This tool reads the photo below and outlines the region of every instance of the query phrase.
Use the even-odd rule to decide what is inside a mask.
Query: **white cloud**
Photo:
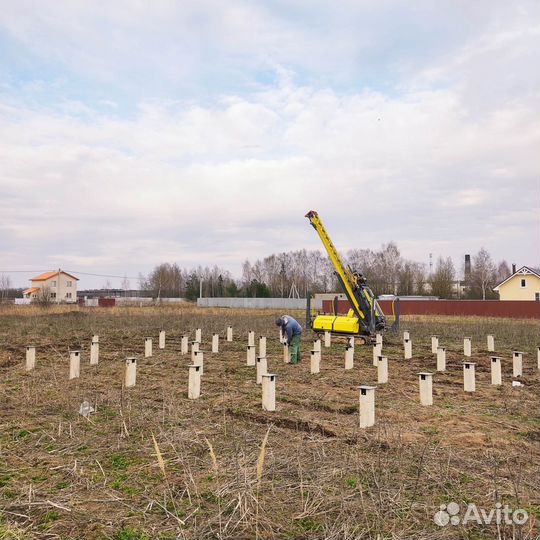
[[[228,92],[218,85],[211,100],[170,96],[164,100],[148,94],[128,115],[121,114],[122,103],[106,97],[93,103],[66,97],[59,101],[39,99],[43,84],[32,85],[20,96],[8,90],[0,95],[0,269],[23,265],[35,269],[63,267],[96,272],[135,275],[166,259],[187,265],[219,263],[236,272],[242,260],[288,249],[319,248],[318,239],[302,216],[311,208],[319,211],[339,247],[374,247],[394,239],[408,257],[426,260],[428,252],[459,257],[484,245],[498,258],[538,265],[530,246],[538,246],[538,185],[540,132],[537,75],[532,69],[530,46],[538,27],[526,14],[508,14],[502,7],[478,30],[454,30],[463,38],[438,56],[420,55],[417,66],[401,63],[398,91],[363,84],[343,89],[326,84],[298,82],[297,67],[328,73],[355,64],[355,51],[381,48],[375,25],[363,40],[354,41],[351,26],[334,14],[330,30],[299,25],[266,7],[241,3],[189,4],[181,11],[174,2],[161,2],[150,12],[144,3],[112,3],[100,18],[95,4],[68,3],[20,16],[30,6],[23,1],[0,15],[1,24],[25,46],[88,77],[132,82],[130,71],[153,65],[146,76],[166,85],[186,67],[197,78],[205,57],[212,67],[216,57],[244,68],[250,92]],[[275,69],[277,82],[262,83],[248,74],[258,62]],[[350,12],[353,21],[364,8],[368,22],[382,17],[373,9],[361,4]],[[317,56],[330,39],[336,39],[336,50]],[[336,36],[340,25],[343,29],[343,43]]]
[[[91,121],[24,108],[4,119],[0,132],[3,191],[13,199],[3,198],[1,226],[13,244],[24,245],[36,264],[44,258],[64,265],[85,262],[130,267],[129,273],[169,258],[188,265],[199,261],[226,264],[276,251],[318,245],[302,217],[312,207],[320,211],[343,246],[372,246],[391,239],[410,245],[410,256],[423,257],[425,251],[436,251],[438,241],[448,233],[448,221],[452,221],[453,256],[461,249],[474,250],[481,244],[491,247],[498,257],[506,257],[509,246],[499,245],[495,237],[483,237],[488,224],[508,213],[507,189],[520,185],[512,200],[524,230],[523,257],[536,232],[528,232],[534,224],[537,161],[534,151],[540,141],[537,118],[512,109],[480,121],[470,119],[460,106],[457,96],[447,91],[411,94],[395,100],[372,92],[343,97],[331,90],[292,89],[284,96],[283,89],[254,96],[251,100],[232,98],[216,108],[143,107],[133,120],[112,119],[96,114]],[[476,214],[468,215],[470,206],[478,209]],[[332,218],[342,225],[332,227]]]

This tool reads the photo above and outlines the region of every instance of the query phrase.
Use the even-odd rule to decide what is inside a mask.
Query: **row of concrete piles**
[[[359,393],[360,427],[369,427],[375,424],[375,386],[362,385],[358,387]],[[377,367],[377,384],[384,384],[388,382],[388,358],[382,354],[383,339],[381,334],[377,334],[375,343],[373,347],[373,365]],[[433,373],[427,372],[418,373],[419,381],[419,396],[421,405],[428,406],[433,405]],[[465,392],[476,392],[475,362],[465,361],[463,365],[463,387]],[[446,348],[439,345],[439,336],[433,335],[431,339],[431,352],[436,355],[436,371],[441,372],[446,371]],[[495,356],[490,356],[491,372],[491,385],[502,385],[502,376],[501,357]],[[311,351],[311,373],[319,373],[321,358],[320,340],[316,340]],[[354,337],[348,337],[345,351],[345,370],[354,369]],[[523,352],[519,351],[513,351],[513,377],[522,377]],[[404,331],[403,337],[404,359],[412,359],[412,342],[409,331]],[[471,337],[465,337],[463,351],[464,357],[472,357],[472,341]],[[487,338],[487,347],[489,352],[494,352],[495,348],[494,336],[490,334]],[[325,345],[330,346],[330,334],[325,332]],[[540,370],[540,346],[537,350],[538,369]]]
[[[378,367],[380,373],[378,383],[386,382],[388,359],[381,355],[382,349],[382,336],[377,333],[376,342],[373,347],[373,365]],[[432,352],[436,354],[437,362],[436,371],[446,371],[446,348],[439,346],[439,336],[431,335]],[[321,349],[321,340],[316,340],[311,351],[311,374],[320,373]],[[247,365],[256,366],[255,336],[253,331],[248,332]],[[354,337],[349,337],[347,343],[345,357],[345,370],[354,369]],[[80,351],[74,349],[70,354],[70,373],[75,374],[72,378],[76,378],[80,372]],[[202,360],[202,351],[200,358],[196,360],[195,353],[199,351],[199,346],[202,340],[202,329],[196,329],[195,340],[191,342],[192,358],[195,365],[199,365]],[[522,376],[523,351],[513,351],[513,377]],[[90,365],[97,365],[99,361],[99,336],[94,335],[91,342],[90,351]],[[34,369],[36,360],[36,347],[28,345],[26,349],[26,367],[28,371]],[[405,359],[412,359],[412,343],[409,332],[405,331],[403,335],[404,353]],[[147,358],[153,356],[152,337],[146,337],[144,341],[144,356]],[[189,337],[185,334],[181,339],[181,355],[187,354],[189,349]],[[219,334],[213,333],[211,350],[214,354],[219,352]],[[471,357],[471,337],[464,337],[464,356]],[[259,345],[260,349],[259,358],[266,358],[266,337],[261,336]],[[165,349],[165,330],[160,330],[158,339],[159,349]],[[492,369],[498,373],[501,357],[492,356]],[[487,338],[488,351],[494,352],[494,337],[490,334]],[[324,338],[325,347],[331,347],[331,333],[326,332]],[[289,357],[288,345],[284,343],[283,358],[287,362]],[[227,329],[227,341],[232,343],[233,335],[230,325]],[[538,347],[538,367],[540,370],[540,347]],[[473,362],[465,362],[464,365],[475,366]],[[280,340],[283,344],[283,337],[280,332]],[[495,373],[494,380],[500,380]]]
[[[258,356],[255,343],[255,333],[249,330],[248,334],[246,354],[246,365],[250,367],[255,367],[256,379],[256,383],[261,385],[262,389],[262,409],[269,411],[275,411],[276,405],[275,391],[276,375],[267,372],[266,346],[267,340],[266,336],[259,336]],[[204,372],[203,352],[199,350],[200,342],[194,341],[191,348],[193,365],[188,366],[189,371],[188,384],[188,398],[193,399],[199,398],[201,394],[201,378]],[[212,353],[219,353],[219,334],[212,334]],[[233,337],[232,331],[232,327],[227,327],[227,341],[232,341]]]
[[[256,382],[262,386],[262,409],[269,411],[275,411],[275,391],[276,375],[268,372],[266,353],[266,336],[260,336],[258,356],[255,345],[255,335],[254,331],[248,331],[246,365],[256,367]],[[202,329],[196,329],[194,341],[189,342],[189,336],[183,335],[180,340],[180,355],[191,353],[191,363],[188,367],[188,398],[193,399],[199,398],[201,394],[201,378],[204,373],[204,353],[200,348],[202,340]],[[124,385],[128,388],[136,385],[137,369],[137,359],[134,355],[125,359],[125,366]],[[81,350],[70,350],[69,355],[69,380],[81,377]],[[99,336],[93,335],[90,350],[90,365],[97,365],[99,361]],[[29,345],[26,349],[26,369],[29,371],[34,369],[36,365],[36,347]],[[144,337],[144,358],[149,358],[153,356],[153,337]],[[289,360],[288,346],[280,330],[279,338],[283,346],[283,359],[287,364]],[[215,333],[212,336],[211,349],[212,353],[219,353],[219,334]],[[160,330],[158,338],[158,345],[160,349],[164,349],[166,345],[166,339],[165,330]],[[229,325],[226,331],[226,341],[233,342],[233,328]],[[324,339],[325,347],[330,347],[331,341],[329,332]],[[316,349],[320,357],[321,347],[318,339]],[[319,368],[315,369],[312,361],[312,373],[319,373]]]
[[[275,389],[276,375],[267,372],[266,346],[266,336],[259,337],[259,356],[256,355],[255,338],[254,332],[250,331],[248,335],[248,343],[246,353],[246,366],[256,366],[256,380],[258,384],[262,384],[262,406],[264,410],[275,411]],[[361,416],[360,423],[361,427],[368,427],[374,423],[374,391],[376,387],[363,385],[359,387],[360,397],[360,404]],[[388,358],[382,354],[383,337],[378,333],[373,350],[374,364],[377,368],[377,384],[384,384],[388,382]],[[203,373],[202,352],[198,351],[198,342],[192,342],[193,365],[191,367],[190,377],[193,381],[194,390],[189,397],[195,398],[200,396],[200,377]],[[421,372],[419,376],[420,404],[428,406],[433,404],[433,373]],[[464,392],[475,392],[475,362],[463,362],[464,378]],[[311,354],[310,373],[315,374],[320,372],[321,352],[321,341],[317,339],[313,343]],[[432,336],[432,350],[437,354],[437,371],[446,371],[446,349],[439,346],[438,336]],[[354,369],[354,337],[348,337],[345,353],[345,370]],[[501,358],[492,356],[492,385],[502,384],[501,371]],[[522,372],[522,353],[515,351],[514,356],[514,376],[520,376]],[[406,358],[412,358],[412,344],[409,333],[404,332],[404,345]],[[287,345],[280,331],[279,339],[283,344],[283,359],[286,364],[289,360],[289,353]],[[464,338],[464,354],[470,353],[471,338]],[[324,338],[325,347],[331,347],[331,334],[326,332]],[[217,352],[216,333],[212,340],[213,352]],[[538,367],[540,370],[540,346],[538,352]],[[493,341],[492,335],[488,342]]]
[[[366,410],[364,419],[360,419],[361,427],[368,427],[374,420],[374,393],[375,387],[360,387],[360,410],[364,402]],[[419,375],[419,389],[420,403],[425,406],[433,406],[433,373],[422,371]],[[475,362],[464,361],[463,366],[463,387],[465,392],[476,392]],[[439,336],[432,334],[431,339],[432,353],[436,354],[436,370],[441,372],[446,371],[446,348],[439,346]],[[382,364],[382,370],[378,370],[378,383],[388,382],[388,369],[387,358],[379,354],[381,351],[378,338],[374,348],[374,360]],[[502,385],[502,375],[501,356],[490,356],[491,374],[491,385]],[[523,368],[523,351],[513,351],[513,377],[521,377]],[[409,332],[405,331],[403,335],[404,356],[407,360],[412,358],[412,342]],[[472,354],[472,337],[464,337],[463,355],[470,358]],[[495,352],[494,335],[487,335],[487,342],[488,352]],[[540,371],[540,347],[537,347],[537,364]],[[383,374],[381,379],[381,371]]]
[[[260,335],[258,356],[255,345],[255,333],[249,330],[246,353],[246,366],[256,367],[256,383],[262,385],[262,408],[267,411],[274,411],[276,407],[275,393],[276,375],[267,372],[266,337]],[[188,367],[188,399],[198,399],[201,394],[201,378],[204,373],[204,353],[200,348],[202,340],[202,329],[195,329],[195,339],[191,343],[191,363]],[[375,421],[375,386],[358,386],[359,393],[360,427],[371,427]],[[382,335],[377,334],[373,350],[373,363],[377,368],[377,384],[384,384],[388,382],[388,358],[382,354],[383,341]],[[419,378],[420,404],[427,406],[433,405],[433,373],[421,372]],[[464,392],[476,392],[475,363],[465,361],[463,364]],[[439,336],[433,335],[431,339],[432,353],[436,354],[437,364],[436,371],[446,371],[446,348],[439,346]],[[136,383],[137,357],[127,357],[125,361],[124,385],[132,388]],[[320,373],[321,351],[321,342],[318,338],[313,343],[311,354],[310,373],[315,374]],[[501,357],[491,355],[491,385],[502,385]],[[80,374],[81,351],[73,350],[70,354],[69,379],[79,378]],[[345,351],[345,369],[349,370],[354,368],[354,337],[348,337]],[[513,377],[521,377],[523,368],[523,351],[513,351]],[[99,361],[99,336],[93,335],[90,348],[90,365],[97,365]],[[32,370],[36,366],[36,346],[26,346],[26,370]],[[407,360],[412,358],[412,342],[409,331],[404,331],[403,336],[404,356]],[[190,352],[188,335],[182,335],[180,342],[180,353],[184,355]],[[144,341],[144,358],[152,357],[152,337],[146,337]],[[280,330],[279,338],[283,346],[283,361],[289,362],[288,346]],[[219,352],[219,334],[213,333],[211,344],[211,350],[214,354]],[[465,336],[463,354],[467,357],[471,356],[472,339]],[[166,344],[165,330],[160,330],[158,340],[159,349],[164,349]],[[233,342],[233,329],[229,325],[225,333],[227,342]],[[331,347],[331,334],[324,332],[324,347]],[[494,338],[491,334],[487,339],[488,351],[494,351]],[[538,368],[540,371],[540,347],[537,349]]]
[[[77,378],[80,374],[80,366],[81,350],[70,350],[70,379]],[[97,365],[99,362],[99,335],[93,335],[90,346],[90,365]],[[26,370],[30,371],[36,368],[36,346],[29,344],[26,348]],[[153,337],[144,337],[144,357],[148,358],[153,356]],[[189,353],[189,336],[183,335],[180,342],[181,354],[183,355]],[[192,343],[192,350],[197,351],[202,338],[202,329],[197,329],[195,333],[195,339]],[[165,349],[166,343],[166,334],[164,330],[160,330],[158,337],[158,345],[159,349]],[[212,341],[212,352],[217,353],[219,349],[219,334],[214,334]],[[130,366],[129,372],[132,372],[136,364],[135,357],[126,357],[126,364]],[[232,327],[227,327],[227,341],[232,342]]]
[[[80,375],[80,368],[81,350],[71,350],[70,352],[69,379],[78,378]],[[36,353],[37,347],[33,345],[26,345],[26,371],[30,371],[36,368]],[[99,361],[99,336],[93,335],[90,347],[90,365],[97,365]]]
[[[439,336],[431,335],[432,352],[437,355],[437,371],[446,371],[446,349],[439,346]],[[501,365],[502,357],[494,356],[490,356],[491,365],[492,381],[493,386],[502,384],[502,376]],[[523,351],[513,351],[513,377],[521,377],[523,372]],[[463,355],[470,358],[472,355],[472,337],[464,337],[463,346]],[[495,341],[493,335],[487,335],[487,348],[488,352],[495,352]],[[474,370],[475,362],[463,362],[464,370],[468,370],[474,377]],[[540,347],[537,347],[537,354],[538,368],[540,371]]]

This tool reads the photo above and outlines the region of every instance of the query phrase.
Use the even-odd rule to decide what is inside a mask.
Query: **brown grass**
[[[303,362],[298,366],[283,365],[274,312],[180,307],[102,309],[54,308],[0,308],[0,538],[145,538],[211,538],[279,537],[298,538],[535,538],[538,533],[538,372],[536,368],[537,322],[494,319],[406,318],[402,327],[411,331],[414,359],[405,363],[398,337],[387,336],[384,349],[389,358],[389,383],[376,390],[376,426],[367,430],[358,429],[356,385],[376,383],[376,369],[371,364],[371,348],[356,348],[354,370],[344,372],[344,342],[335,340],[331,349],[322,348],[321,374],[309,375],[310,332],[303,333]],[[440,504],[473,502],[489,511],[497,502],[527,509],[532,517],[525,526],[436,526],[432,519]],[[277,412],[263,412],[254,369],[245,367],[247,330],[268,336],[268,369],[277,374]],[[187,357],[179,354],[181,334],[203,328],[205,367],[200,400],[187,400]],[[417,372],[435,369],[429,335],[438,333],[448,352],[448,372],[434,375],[434,407],[419,406]],[[462,336],[473,336],[473,360],[477,362],[477,393],[466,396],[462,390]],[[490,387],[485,335],[493,332],[498,353],[503,357],[503,388]],[[523,388],[511,388],[511,350],[525,350]],[[144,336],[156,336],[162,327],[167,333],[167,348],[144,360]],[[138,356],[137,387],[122,388],[124,357]],[[81,379],[68,381],[68,349],[82,347]],[[37,345],[36,371],[24,372],[24,345]],[[91,335],[100,335],[100,365],[88,365]],[[97,410],[87,419],[78,415],[79,404],[86,398]],[[210,354],[211,332],[221,332],[220,354]],[[227,324],[234,326],[235,342],[224,340]]]

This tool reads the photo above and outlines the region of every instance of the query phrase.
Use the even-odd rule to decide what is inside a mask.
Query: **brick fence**
[[[404,300],[400,302],[400,315],[437,315],[460,316],[474,316],[531,319],[540,319],[540,302],[536,301],[462,300]],[[382,299],[379,303],[381,308],[386,315],[392,315],[392,301]],[[342,314],[347,312],[350,308],[349,300],[338,300],[338,312]],[[328,313],[333,313],[333,302],[329,300],[323,300],[323,312]]]

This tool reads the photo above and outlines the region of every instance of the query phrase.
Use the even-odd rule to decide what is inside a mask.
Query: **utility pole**
[[[281,296],[283,299],[284,295],[284,291],[285,273],[285,267],[283,262],[282,261],[280,274],[281,280]]]

